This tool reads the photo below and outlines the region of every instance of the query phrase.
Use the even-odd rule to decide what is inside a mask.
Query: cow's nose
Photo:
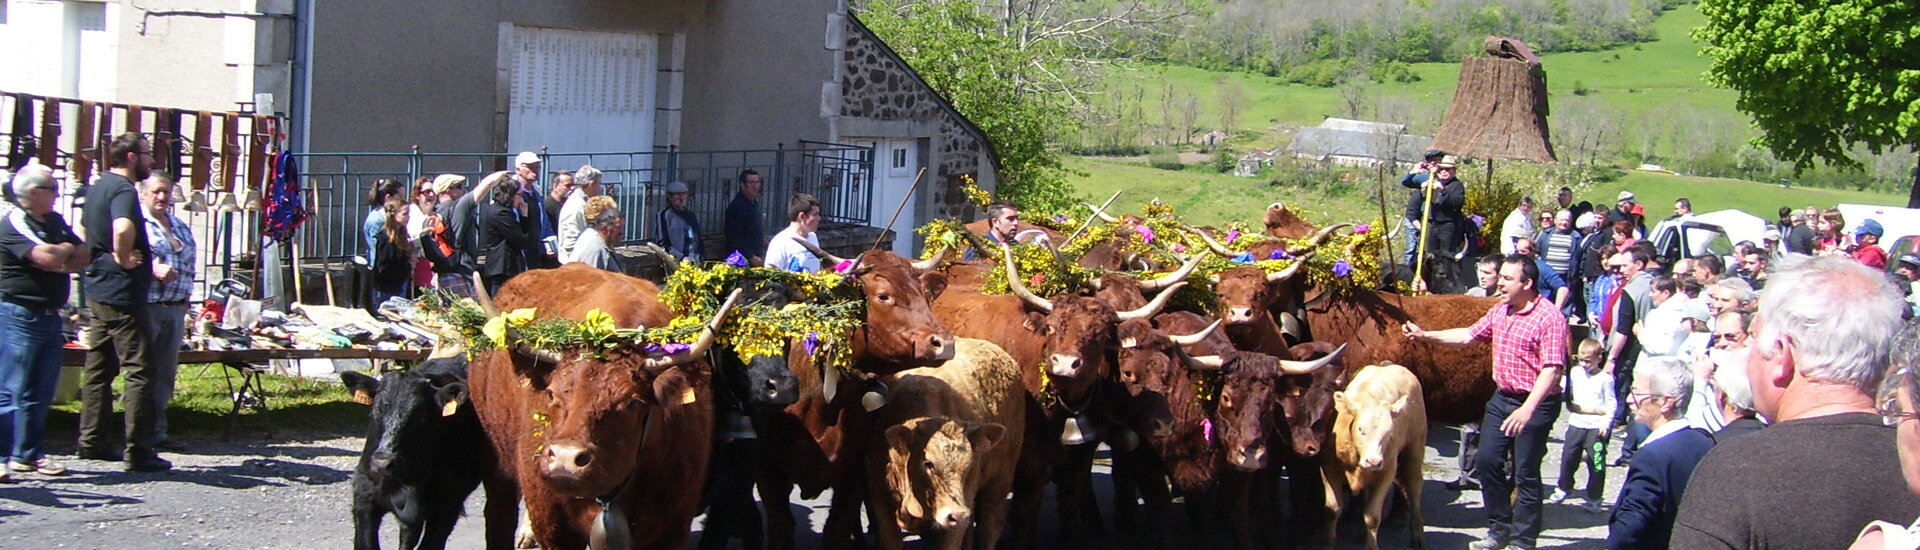
[[[593,450],[587,446],[579,443],[563,442],[549,444],[546,453],[546,458],[550,472],[572,475],[578,476],[592,461],[594,457]]]
[[[1242,453],[1241,466],[1247,470],[1257,470],[1265,467],[1265,460],[1266,448],[1263,445],[1251,447]]]
[[[1382,457],[1371,456],[1369,457],[1362,457],[1360,465],[1365,469],[1371,471],[1377,471],[1382,467],[1384,462]]]
[[[765,395],[769,398],[777,397],[779,393],[779,388],[777,382],[771,379],[765,380]]]
[[[1299,445],[1299,451],[1306,456],[1313,456],[1317,455],[1319,448],[1318,444],[1312,443],[1307,443],[1309,444]]]
[[[1249,321],[1252,314],[1252,308],[1244,307],[1230,307],[1229,312],[1228,321],[1236,323]]]
[[[1081,364],[1081,357],[1062,354],[1055,354],[1051,356],[1051,375],[1059,377],[1070,377],[1074,375],[1079,371]]]
[[[926,343],[930,358],[937,360],[945,360],[953,358],[955,353],[954,344],[954,338],[951,334],[939,333],[929,335]]]
[[[1170,420],[1155,420],[1153,423],[1153,437],[1166,437],[1172,434],[1174,426]]]
[[[943,515],[940,519],[942,526],[948,529],[955,529],[963,527],[969,524],[971,516],[970,510],[959,510],[951,511]]]

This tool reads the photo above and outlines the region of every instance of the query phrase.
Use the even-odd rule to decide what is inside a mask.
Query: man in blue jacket
[[[1706,431],[1691,427],[1685,417],[1694,382],[1690,367],[1680,358],[1660,357],[1637,366],[1629,400],[1634,418],[1653,429],[1631,461],[1627,475],[1609,520],[1608,549],[1666,549],[1689,480],[1696,465],[1715,444]]]

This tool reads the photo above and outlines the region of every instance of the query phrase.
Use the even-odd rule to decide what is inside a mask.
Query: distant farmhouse
[[[1400,164],[1409,164],[1419,159],[1433,140],[1431,136],[1408,135],[1405,124],[1366,121],[1327,117],[1318,126],[1299,128],[1288,148],[1296,157],[1339,165],[1371,168],[1390,161]]]

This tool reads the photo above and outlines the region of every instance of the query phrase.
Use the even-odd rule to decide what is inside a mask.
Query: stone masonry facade
[[[930,158],[925,163],[929,172],[927,181],[941,184],[931,188],[929,214],[935,218],[948,217],[968,219],[977,215],[976,209],[962,191],[964,176],[973,178],[981,188],[993,191],[995,178],[982,178],[982,172],[992,170],[987,137],[924,83],[896,53],[854,17],[847,17],[839,88],[842,94],[838,115],[882,120],[935,121],[938,129],[930,140]]]

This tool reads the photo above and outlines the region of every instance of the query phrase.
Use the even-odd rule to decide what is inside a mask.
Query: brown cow
[[[1147,425],[1135,428],[1147,433],[1142,452],[1129,454],[1129,475],[1147,500],[1147,516],[1155,521],[1161,547],[1170,546],[1165,523],[1170,497],[1168,486],[1189,494],[1215,492],[1217,510],[1223,513],[1237,548],[1252,548],[1250,524],[1247,518],[1249,484],[1261,463],[1267,432],[1263,426],[1273,402],[1247,390],[1250,385],[1281,382],[1282,376],[1310,374],[1333,361],[1335,353],[1312,362],[1287,361],[1267,355],[1236,350],[1204,317],[1184,311],[1157,315],[1153,320],[1157,328],[1139,320],[1123,322],[1117,330],[1121,340],[1119,377],[1128,384],[1129,397],[1139,409],[1166,407],[1174,419],[1172,429],[1163,435]],[[1200,400],[1201,388],[1222,383],[1220,399],[1210,413]],[[1191,334],[1184,337],[1167,336],[1168,332]],[[1220,371],[1220,377],[1206,375],[1206,371]],[[1236,387],[1231,381],[1237,377],[1243,382]]]
[[[866,296],[865,320],[852,336],[850,345],[855,373],[825,373],[811,361],[801,342],[793,342],[788,362],[800,384],[798,401],[780,411],[755,415],[753,420],[767,456],[779,459],[762,461],[758,484],[768,528],[768,546],[777,549],[793,549],[796,524],[788,499],[796,484],[807,499],[832,488],[832,508],[823,531],[825,548],[836,549],[854,546],[859,529],[859,507],[865,494],[864,471],[871,416],[861,402],[870,378],[891,375],[906,369],[939,364],[954,356],[954,336],[933,315],[928,303],[945,288],[944,276],[932,270],[939,259],[911,262],[889,251],[867,251],[858,258],[858,279]],[[810,246],[827,264],[838,265],[846,260]]]
[[[1133,310],[1117,311],[1101,298],[1070,295],[1044,299],[1032,293],[1024,284],[1016,266],[1009,269],[1008,280],[1013,296],[956,292],[934,301],[935,315],[962,336],[990,341],[1004,349],[1019,364],[1030,407],[1011,528],[1016,545],[1032,544],[1043,489],[1050,481],[1060,485],[1063,532],[1070,537],[1094,531],[1099,524],[1090,486],[1091,466],[1098,435],[1092,428],[1101,422],[1091,417],[1108,411],[1097,405],[1099,384],[1107,375],[1114,326],[1122,320],[1150,316],[1163,307],[1197,263],[1191,263],[1175,273],[1136,283],[1137,288],[1161,290],[1149,303]],[[1002,247],[1003,264],[1012,265],[1011,251]]]
[[[1478,422],[1495,388],[1491,376],[1490,347],[1484,343],[1461,349],[1447,348],[1432,344],[1407,342],[1398,327],[1410,319],[1424,326],[1469,326],[1498,301],[1454,295],[1403,296],[1379,291],[1366,291],[1345,295],[1323,294],[1305,306],[1304,329],[1326,342],[1351,348],[1345,365],[1364,365],[1387,362],[1408,366],[1422,382],[1430,421],[1455,424]],[[1228,321],[1229,336],[1258,335],[1260,340],[1245,342],[1263,350],[1275,345],[1268,325],[1276,310],[1287,311],[1289,302],[1300,301],[1289,273],[1269,275],[1256,268],[1242,267],[1221,272],[1216,288]]]
[[[536,542],[544,548],[583,548],[594,538],[597,543],[632,548],[678,549],[684,547],[691,520],[696,514],[708,457],[712,415],[708,365],[699,362],[712,339],[716,318],[690,351],[665,357],[650,357],[641,350],[624,346],[604,351],[604,359],[545,350],[494,350],[480,355],[472,362],[469,382],[474,406],[501,462],[487,481],[486,536],[489,548],[510,548],[517,517],[516,503],[524,497]],[[602,309],[621,327],[664,326],[674,315],[657,301],[658,289],[650,282],[579,265],[527,272],[502,285],[498,303],[503,309],[538,308],[539,317],[583,319],[590,309]],[[496,311],[482,294],[482,303],[492,314]]]
[[[981,548],[992,549],[1006,521],[1007,498],[1012,489],[1025,426],[1025,396],[1017,366],[1006,353],[987,341],[961,338],[956,341],[956,357],[938,368],[912,368],[889,378],[891,404],[877,411],[875,451],[868,456],[868,479],[881,482],[869,483],[868,511],[879,548],[891,550],[902,548],[901,530],[920,533],[941,549],[956,550],[972,539]]]
[[[1420,383],[1412,373],[1400,365],[1384,363],[1362,367],[1345,390],[1335,394],[1336,418],[1332,432],[1334,450],[1322,460],[1323,477],[1326,481],[1326,503],[1333,516],[1324,523],[1325,548],[1334,548],[1336,523],[1344,501],[1351,496],[1360,496],[1366,526],[1365,535],[1366,549],[1378,550],[1378,531],[1384,501],[1395,484],[1405,492],[1412,546],[1418,548],[1424,544],[1420,497],[1422,487],[1427,425]]]

